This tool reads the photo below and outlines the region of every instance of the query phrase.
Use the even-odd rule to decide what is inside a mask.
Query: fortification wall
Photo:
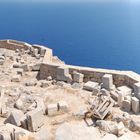
[[[4,48],[12,50],[20,49],[24,49],[26,50],[30,48],[30,47],[37,48],[44,54],[43,57],[43,61],[40,67],[40,79],[45,79],[49,76],[51,76],[54,78],[56,78],[57,71],[57,67],[62,66],[68,67],[69,69],[70,74],[73,74],[73,71],[76,71],[81,73],[84,74],[84,80],[85,82],[90,80],[95,81],[101,83],[102,79],[102,76],[105,74],[112,74],[113,76],[114,84],[117,86],[127,85],[133,88],[133,84],[137,82],[140,82],[140,75],[131,71],[121,71],[115,70],[101,69],[93,68],[83,67],[68,65],[61,63],[53,63],[53,53],[52,49],[47,48],[39,45],[31,45],[25,42],[23,42],[12,40],[1,40],[0,43],[0,48]],[[45,48],[45,52],[44,50]]]
[[[9,50],[23,49],[27,50],[30,46],[31,48],[31,45],[27,43],[13,40],[1,40],[0,43],[0,48],[11,49]]]
[[[115,70],[99,69],[94,68],[82,67],[69,65],[63,65],[65,66],[69,68],[70,74],[74,73],[73,72],[73,71],[77,71],[83,74],[84,74],[84,82],[91,80],[94,81],[101,83],[103,75],[106,74],[112,74],[113,76],[114,84],[117,86],[127,85],[133,88],[133,84],[137,82],[140,82],[140,75],[137,74],[133,72],[129,71],[119,71]],[[59,65],[49,64],[42,63],[41,67],[40,68],[40,77],[41,79],[45,79],[49,76],[53,76],[51,77],[56,78],[57,71],[57,67],[61,66]],[[61,67],[62,66],[63,66],[62,64]]]

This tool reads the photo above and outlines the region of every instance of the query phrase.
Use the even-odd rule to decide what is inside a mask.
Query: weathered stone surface
[[[134,91],[135,95],[139,100],[140,98],[140,82],[136,83],[134,85]]]
[[[22,77],[23,75],[23,69],[21,68],[17,68],[16,70],[17,74],[21,75]]]
[[[59,101],[58,104],[58,110],[60,113],[64,113],[68,112],[68,108],[69,108],[68,104],[64,101]]]
[[[35,135],[37,138],[37,140],[49,140],[49,136],[50,136],[48,129],[46,126],[45,126],[41,127],[41,128]]]
[[[30,68],[32,71],[39,71],[40,69],[41,64],[39,63],[37,64],[31,65]]]
[[[138,113],[140,110],[140,102],[138,98],[134,97],[132,97],[132,110],[134,113]]]
[[[72,84],[71,87],[75,89],[81,89],[82,88],[82,84],[80,83],[76,83],[76,82]]]
[[[90,81],[88,81],[88,82],[84,84],[83,89],[91,91],[93,91],[93,89],[98,87],[99,85],[99,83]]]
[[[140,121],[136,121],[132,119],[133,120],[129,121],[129,123],[128,128],[132,131],[139,131],[140,133]]]
[[[44,125],[44,116],[42,112],[42,110],[34,109],[36,110],[31,111],[26,114],[27,119],[28,129],[29,130],[32,132],[33,132],[37,131],[40,127]]]
[[[120,136],[124,134],[124,130],[125,128],[122,122],[118,123],[116,123],[109,121],[102,120],[98,120],[97,119],[96,124],[99,128],[99,129],[109,133],[113,134],[117,136]]]
[[[132,93],[132,89],[127,86],[122,86],[117,88],[118,90],[118,91],[122,92],[124,96],[131,95]]]
[[[11,140],[11,133],[7,131],[1,131],[0,134],[0,140]]]
[[[108,74],[106,74],[102,77],[102,81],[103,85],[102,83],[102,88],[104,88],[108,90],[110,90],[114,88],[113,82],[113,78],[112,75]]]
[[[10,123],[14,125],[19,126],[21,125],[21,119],[24,115],[22,111],[18,110],[14,110],[10,113],[9,117],[5,120],[5,123]]]
[[[69,73],[69,69],[66,67],[59,67],[58,66],[57,71],[56,79],[60,81],[64,81],[70,83],[72,80],[71,75]]]
[[[20,82],[21,78],[21,75],[14,75],[11,80],[13,82]]]
[[[35,48],[33,50],[33,56],[35,56],[35,58],[38,54],[39,50]]]
[[[87,111],[87,109],[83,108],[82,108],[78,111],[73,113],[73,116],[78,119],[84,119],[85,117],[85,115]]]
[[[27,64],[23,64],[19,65],[19,68],[22,68],[24,72],[28,71],[29,69]]]
[[[84,75],[75,71],[73,73],[73,81],[78,83],[82,83],[83,81]]]
[[[101,140],[117,140],[117,136],[112,134],[107,134],[100,139]]]
[[[100,138],[100,134],[99,132],[96,128],[92,127],[86,127],[88,126],[82,123],[74,124],[65,123],[61,125],[57,128],[55,136],[55,140],[96,140],[96,139],[98,140]]]
[[[20,110],[24,109],[24,105],[22,100],[20,98],[15,102],[14,107]]]
[[[3,65],[5,61],[5,57],[4,56],[0,56],[0,65]]]
[[[116,125],[115,124],[115,123],[108,121],[101,120],[97,120],[96,123],[96,124],[99,128],[101,130],[112,134],[117,135],[118,134],[118,130]]]
[[[44,88],[48,87],[52,85],[52,81],[41,80],[41,87]]]
[[[121,108],[122,107],[122,103],[124,99],[124,94],[120,91],[118,91],[118,104]]]
[[[118,93],[115,91],[111,91],[110,94],[112,98],[116,101],[118,101]]]
[[[32,80],[33,81],[28,81],[24,84],[27,86],[33,86],[37,85],[37,82]]]
[[[122,105],[122,109],[124,109],[124,110],[129,112],[130,110],[131,112],[131,101],[127,100],[123,100]]]
[[[47,107],[47,112],[48,116],[53,116],[58,114],[58,105],[56,104],[49,104]]]

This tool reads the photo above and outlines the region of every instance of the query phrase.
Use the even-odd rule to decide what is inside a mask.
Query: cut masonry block
[[[5,123],[10,123],[14,125],[19,126],[21,125],[21,118],[23,118],[24,114],[22,111],[18,110],[14,110],[10,113],[9,117],[5,120]]]
[[[39,50],[35,48],[33,51],[33,56],[37,56],[39,51],[37,51]]]
[[[11,140],[11,133],[7,131],[1,131],[0,134],[0,140]]]
[[[138,113],[140,110],[140,102],[138,98],[134,97],[132,97],[132,110],[134,113]]]
[[[53,116],[58,114],[58,105],[56,104],[50,104],[47,106],[47,110],[48,116]]]
[[[137,98],[140,99],[140,81],[139,83],[135,83],[134,86],[134,93]]]
[[[58,104],[58,111],[62,113],[68,112],[68,104],[64,101],[59,101]]]
[[[22,76],[23,74],[23,69],[21,68],[17,68],[16,70],[17,74]]]
[[[102,81],[103,85],[102,83],[102,88],[104,88],[108,90],[114,89],[115,86],[113,84],[113,78],[111,74],[106,74],[102,77]]]
[[[124,95],[125,96],[133,94],[132,93],[132,89],[127,86],[120,86],[122,87],[118,87],[117,90],[123,93]]]
[[[44,125],[44,116],[42,112],[42,110],[35,109],[35,110],[30,111],[26,114],[27,120],[28,130],[32,132],[36,132],[40,127]]]
[[[123,100],[122,105],[122,109],[124,109],[124,110],[129,112],[130,110],[131,112],[131,101],[127,100]]]
[[[78,83],[82,83],[83,81],[84,75],[75,71],[73,73],[73,81]]]
[[[14,75],[11,80],[13,82],[20,82],[21,78],[21,75]]]
[[[124,96],[122,92],[118,91],[118,104],[121,108],[122,107],[122,103],[124,99]]]
[[[91,91],[95,90],[93,89],[96,88],[99,86],[99,83],[90,81],[88,81],[88,82],[84,84],[83,89]]]
[[[72,78],[70,74],[69,73],[69,69],[66,67],[58,67],[57,70],[57,75],[56,76],[57,80],[61,81],[70,82],[72,81]]]

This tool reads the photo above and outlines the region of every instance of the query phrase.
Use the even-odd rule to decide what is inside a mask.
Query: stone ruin
[[[66,64],[57,57],[53,56],[52,50],[48,48],[38,45],[31,45],[27,43],[10,40],[5,40],[0,42],[0,116],[0,140],[72,140],[83,139],[81,140],[96,139],[101,140],[109,138],[116,139],[123,139],[123,135],[129,131],[136,132],[136,133],[140,132],[140,124],[139,120],[140,106],[140,76],[130,72],[125,72],[93,69],[93,70],[87,68],[86,70],[81,67],[70,66]],[[102,137],[99,135],[94,137],[95,128],[98,128],[107,134]],[[87,126],[83,125],[83,121],[86,122]]]

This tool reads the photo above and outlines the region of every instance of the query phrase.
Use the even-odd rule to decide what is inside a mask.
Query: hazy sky
[[[140,2],[140,0],[0,0],[0,2],[20,2],[18,3],[23,2],[66,2],[64,3],[71,2],[83,2],[81,3],[86,2],[122,2],[135,3]]]

